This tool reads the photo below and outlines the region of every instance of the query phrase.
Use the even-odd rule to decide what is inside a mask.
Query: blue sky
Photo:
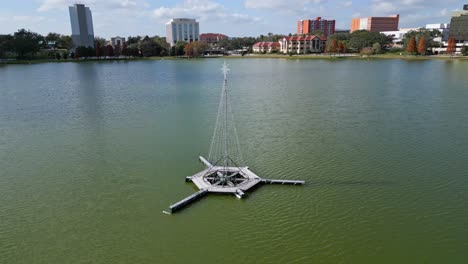
[[[137,35],[165,35],[165,23],[170,17],[184,17],[195,18],[200,21],[200,32],[211,32],[222,33],[232,36],[256,36],[270,32],[280,34],[295,33],[297,20],[311,18],[318,16],[329,19],[336,19],[337,28],[344,29],[349,29],[352,17],[400,14],[400,27],[414,27],[423,26],[428,23],[449,23],[452,11],[461,9],[466,1],[454,0],[277,0],[144,0],[18,0],[14,1],[6,0],[1,2],[0,13],[0,34],[11,33],[20,28],[25,28],[43,34],[50,32],[67,34],[71,32],[67,6],[77,2],[85,4],[91,8],[93,15],[95,35],[107,38],[118,35],[122,36]]]

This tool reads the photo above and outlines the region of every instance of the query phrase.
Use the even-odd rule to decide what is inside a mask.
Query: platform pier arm
[[[213,166],[208,160],[201,156],[199,156],[199,160],[208,168],[211,168]]]
[[[280,184],[297,185],[304,185],[305,183],[305,181],[301,180],[290,180],[272,179],[261,179],[262,184],[263,183],[270,184]]]
[[[206,189],[202,189],[197,192],[189,196],[174,204],[170,206],[169,207],[169,213],[173,213],[179,210],[203,196],[208,193],[208,190]]]

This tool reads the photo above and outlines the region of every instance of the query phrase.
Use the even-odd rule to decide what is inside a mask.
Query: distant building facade
[[[256,42],[252,47],[253,52],[260,53],[271,53],[279,51],[280,45],[280,43],[278,42]]]
[[[82,46],[87,47],[94,47],[94,35],[92,15],[91,10],[83,4],[75,4],[74,6],[70,6],[69,10],[72,32],[72,39],[74,48]]]
[[[437,37],[433,39],[434,41],[439,42],[443,41],[447,41],[449,37],[450,28],[450,24],[446,23],[443,23],[439,24],[426,24],[425,29],[430,30],[436,30],[440,31],[442,36],[441,37]]]
[[[321,17],[317,17],[313,20],[299,20],[297,24],[297,35],[311,34],[315,31],[320,30],[324,32],[325,36],[329,36],[335,33],[335,20],[331,20],[323,19]]]
[[[123,44],[124,44],[126,40],[125,37],[116,36],[116,37],[111,38],[110,43],[114,48],[119,46],[123,46]]]
[[[166,40],[172,47],[179,41],[191,42],[195,41],[199,41],[199,23],[195,19],[181,18],[174,18],[169,21],[166,25]]]
[[[458,11],[453,13],[450,24],[450,28],[449,37],[453,37],[456,41],[458,43],[463,43],[468,42],[468,5],[464,5],[464,10]]]
[[[308,35],[310,36],[297,36],[285,37],[279,40],[280,46],[280,52],[285,54],[290,53],[302,54],[313,53],[320,53],[324,52],[327,38],[320,36]]]
[[[353,18],[351,24],[351,33],[358,30],[366,30],[372,32],[394,31],[398,31],[399,14],[387,17],[375,17],[357,18]]]
[[[416,31],[422,29],[420,28],[402,28],[396,31],[385,31],[379,32],[385,35],[393,38],[393,46],[396,47],[403,47],[403,39],[406,34],[411,31]]]
[[[199,35],[199,40],[204,42],[208,44],[216,44],[222,40],[227,40],[228,38],[229,37],[223,34],[213,33],[204,33]]]

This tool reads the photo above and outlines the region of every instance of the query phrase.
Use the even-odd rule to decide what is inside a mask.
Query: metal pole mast
[[[227,62],[224,62],[222,70],[223,70],[224,76],[223,87],[225,100],[224,119],[224,132],[225,130],[224,137],[224,171],[223,175],[227,176],[228,159],[229,159],[228,154],[228,104],[227,83],[227,76],[229,69],[226,63]]]

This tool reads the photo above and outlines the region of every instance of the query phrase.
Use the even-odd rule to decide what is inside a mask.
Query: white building
[[[264,53],[262,52],[269,53],[276,52],[278,51],[280,47],[280,43],[278,42],[256,42],[252,47],[253,52],[258,53]]]
[[[188,42],[199,41],[199,23],[195,19],[179,18],[174,18],[169,21],[166,25],[166,40],[171,46],[175,45],[179,41],[183,41]]]
[[[440,42],[438,47],[432,47],[432,49],[431,49],[434,54],[446,54],[446,52],[448,45],[448,41],[443,41],[441,42]],[[462,50],[464,46],[468,46],[468,40],[467,43],[456,43],[455,46],[455,50],[454,54],[456,55],[460,55]]]
[[[397,31],[386,31],[380,32],[388,36],[392,36],[393,40],[394,46],[402,46],[403,44],[403,39],[406,34],[410,31],[417,31],[422,29],[433,30],[438,30],[442,33],[442,37],[438,37],[434,38],[434,41],[438,42],[447,41],[448,39],[449,34],[450,24],[428,24],[423,28],[402,28]]]
[[[74,48],[81,46],[90,47],[94,47],[94,34],[92,17],[91,10],[87,7],[82,4],[75,4],[74,6],[70,6],[69,10],[72,32],[72,39]]]
[[[442,36],[440,37],[434,38],[434,41],[438,42],[447,41],[449,37],[450,24],[446,23],[442,23],[440,24],[426,24],[425,28],[429,30],[439,30],[442,34]]]
[[[110,43],[114,48],[119,46],[123,46],[123,44],[124,44],[126,40],[125,41],[125,37],[122,37],[119,36],[111,38]]]
[[[402,46],[403,44],[403,39],[406,34],[410,31],[417,31],[421,29],[419,28],[402,28],[397,31],[384,31],[380,33],[387,35],[385,36],[389,36],[393,37],[393,45],[396,46]]]
[[[321,36],[310,35],[308,36],[297,36],[285,37],[279,40],[280,46],[280,53],[295,53],[299,54],[316,53],[320,53],[324,52],[326,44],[326,38]]]

